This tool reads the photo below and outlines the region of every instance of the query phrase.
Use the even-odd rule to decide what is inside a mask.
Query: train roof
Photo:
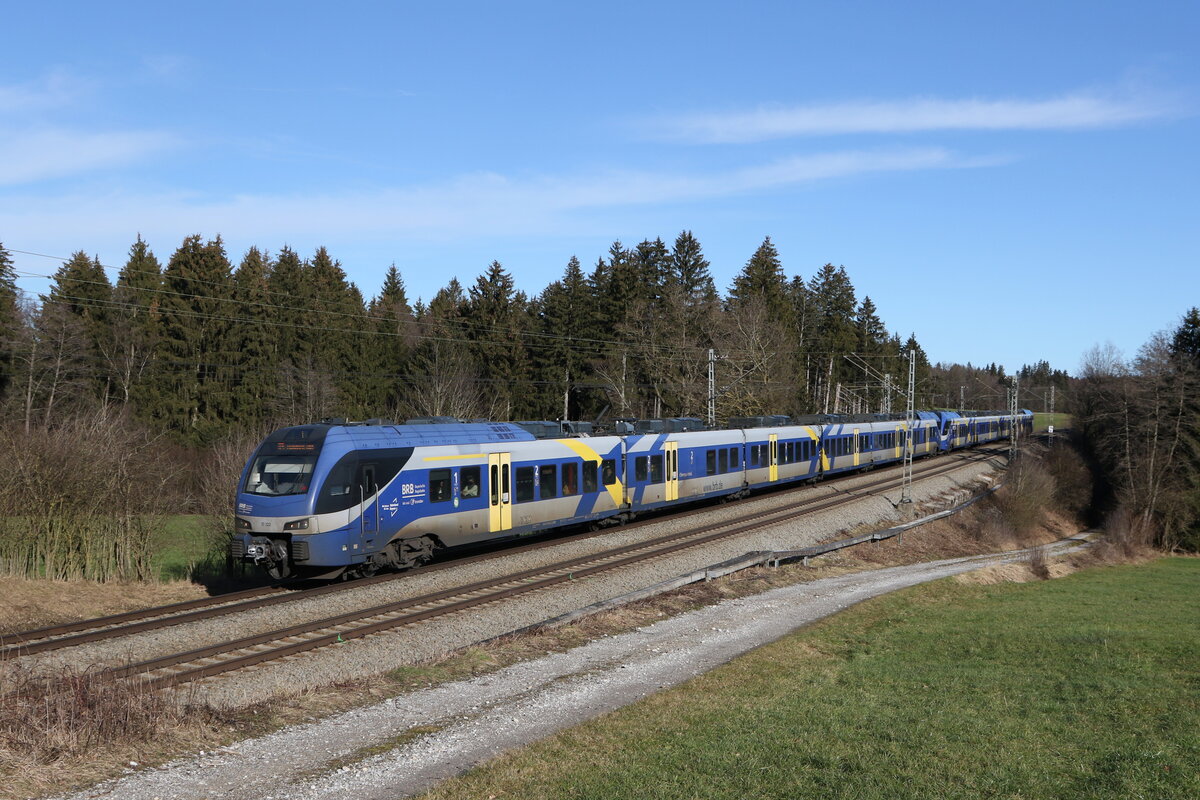
[[[372,421],[368,423],[346,423],[339,420],[332,420],[326,422],[283,429],[272,434],[270,440],[292,439],[303,430],[305,437],[318,437],[323,440],[330,434],[341,434],[356,442],[379,442],[386,439],[391,446],[408,447],[439,446],[522,441],[534,441],[536,437],[519,427],[508,423],[421,422],[414,424],[394,425]]]

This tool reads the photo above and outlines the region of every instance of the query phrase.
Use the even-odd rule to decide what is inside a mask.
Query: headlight
[[[235,517],[235,525],[237,529],[242,530],[248,530],[252,529],[252,524],[247,520],[240,517]]]
[[[302,519],[291,521],[284,524],[283,530],[288,531],[307,530],[309,527],[309,518]]]

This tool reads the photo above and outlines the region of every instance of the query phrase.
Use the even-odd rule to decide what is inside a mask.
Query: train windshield
[[[249,494],[273,496],[306,494],[309,490],[314,469],[329,427],[325,425],[308,425],[280,429],[266,438],[253,457],[242,491]]]
[[[260,455],[255,458],[242,491],[250,494],[274,496],[304,494],[308,492],[317,456],[279,455]]]

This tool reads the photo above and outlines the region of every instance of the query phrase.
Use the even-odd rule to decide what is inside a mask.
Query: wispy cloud
[[[95,99],[98,90],[90,81],[79,79],[64,70],[51,70],[36,80],[19,84],[0,85],[0,187],[58,178],[105,168],[126,166],[180,143],[180,138],[165,132],[150,130],[96,130],[94,126],[84,130],[66,121],[77,115],[77,107]]]
[[[67,106],[85,89],[80,81],[64,71],[53,70],[33,81],[18,84],[0,85],[0,117],[9,114],[22,114]]]
[[[144,159],[176,144],[175,136],[149,131],[84,132],[61,129],[44,128],[10,133],[0,132],[0,186],[27,183],[77,174],[103,168],[124,166]]]
[[[221,233],[234,240],[283,242],[310,238],[314,230],[330,240],[345,235],[438,239],[556,232],[575,225],[573,211],[632,208],[654,204],[693,203],[718,198],[779,190],[831,179],[900,171],[978,167],[992,162],[965,159],[939,147],[882,151],[851,151],[801,156],[730,170],[691,174],[633,171],[616,171],[584,175],[510,177],[493,173],[463,175],[441,183],[346,193],[229,196],[215,199],[183,194],[144,196],[105,194],[5,201],[0,194],[0,215],[13,223],[13,229],[68,238],[87,241],[116,232],[127,239],[131,230],[172,240],[192,232]]]
[[[765,108],[724,113],[706,113],[651,120],[644,125],[652,135],[672,140],[702,143],[746,143],[794,137],[853,134],[905,133],[926,131],[1059,130],[1112,127],[1162,117],[1176,112],[1175,104],[1162,96],[1106,97],[1098,94],[1078,93],[1050,99],[1034,100],[1012,99],[960,99],[917,98],[899,101],[866,101]]]

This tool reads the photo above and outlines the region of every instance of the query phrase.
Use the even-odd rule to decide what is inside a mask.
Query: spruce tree
[[[253,245],[245,254],[233,276],[234,294],[238,301],[236,308],[237,323],[231,330],[233,353],[237,366],[234,403],[239,424],[250,427],[263,422],[270,413],[272,389],[277,373],[277,354],[275,339],[280,329],[281,316],[274,310],[269,285],[271,262],[269,255]]]
[[[776,247],[768,236],[750,258],[740,273],[735,277],[729,293],[729,307],[733,311],[753,298],[761,299],[771,317],[786,327],[791,321],[791,304],[788,296],[786,276]]]
[[[404,382],[410,368],[409,359],[416,340],[415,317],[408,301],[405,286],[399,271],[394,263],[388,269],[379,293],[370,303],[368,310],[376,334],[370,338],[371,398],[382,414],[385,409],[400,410]]]
[[[114,378],[113,398],[124,405],[134,402],[140,407],[146,385],[154,383],[156,352],[161,333],[159,309],[163,299],[161,265],[139,234],[129,253],[127,261],[119,273],[112,295],[111,334],[103,348],[109,369]]]
[[[485,274],[480,276],[470,290],[466,313],[469,335],[473,342],[472,353],[489,388],[496,398],[496,410],[492,415],[500,419],[526,418],[535,410],[531,403],[529,382],[531,365],[525,342],[528,321],[525,294],[516,291],[513,278],[498,261],[493,261]]]
[[[844,268],[826,263],[810,280],[808,285],[812,306],[812,351],[820,354],[811,392],[823,412],[830,412],[836,396],[836,388],[839,383],[849,383],[853,376],[845,360],[845,356],[855,351],[857,343],[855,316],[857,304],[854,289]]]
[[[105,400],[112,388],[113,378],[108,372],[105,356],[111,335],[113,289],[97,257],[89,257],[84,251],[78,251],[56,271],[49,293],[43,297],[43,303],[50,303],[73,315],[82,323],[84,353],[79,354],[90,364],[89,370],[93,379],[93,390],[98,398]]]
[[[590,372],[589,361],[601,351],[595,340],[603,338],[593,324],[594,304],[591,288],[577,257],[571,256],[561,279],[550,284],[538,299],[539,336],[535,341],[532,355],[539,383],[547,388],[542,406],[546,410],[542,415],[562,416],[565,403],[567,417],[575,419],[590,417],[600,410],[589,394],[572,388],[585,381]]]
[[[286,245],[280,251],[271,269],[268,282],[271,303],[275,308],[281,324],[276,332],[275,345],[277,350],[276,361],[279,365],[307,363],[312,354],[314,334],[312,325],[304,322],[313,309],[310,301],[311,291],[303,262],[293,249]]]
[[[877,311],[876,306],[869,296],[864,296],[855,314],[856,342],[855,350],[858,356],[866,362],[870,368],[880,373],[887,373],[892,365],[883,362],[884,351],[888,338],[888,333]],[[883,387],[876,385],[876,378],[869,372],[863,376],[867,388],[862,392],[869,410],[876,410],[882,397]]]
[[[638,272],[638,291],[639,299],[660,305],[665,284],[672,276],[670,255],[661,237],[653,241],[645,240],[638,244],[631,256]]]
[[[729,388],[718,402],[718,417],[786,413],[795,406],[793,335],[793,307],[783,267],[777,250],[768,235],[733,281],[729,294],[723,328],[718,347],[724,357],[718,364],[718,383]]]
[[[315,364],[321,379],[331,381],[344,416],[356,416],[363,412],[357,376],[365,315],[361,293],[349,281],[339,262],[333,259],[324,247],[319,247],[307,268],[312,308],[319,333],[315,338],[313,349]]]
[[[84,251],[78,251],[56,271],[47,300],[62,306],[84,321],[93,345],[96,345],[109,316],[112,303],[112,287],[98,258],[88,256]]]
[[[690,230],[684,230],[677,236],[668,262],[670,279],[678,283],[682,290],[690,309],[710,308],[715,306],[719,299],[710,271],[710,263],[704,256],[700,243]]]
[[[930,386],[931,366],[925,352],[917,340],[914,331],[905,342],[902,348],[902,355],[906,360],[911,353],[915,358],[915,373],[916,409],[932,407],[933,399],[930,393]],[[904,363],[906,378],[908,364],[907,359]]]
[[[1189,366],[1193,369],[1200,370],[1200,308],[1192,307],[1184,316],[1180,324],[1172,334],[1170,346],[1171,353],[1182,365]]]
[[[7,390],[12,381],[15,369],[14,352],[19,339],[20,313],[15,269],[11,255],[0,241],[0,401],[4,398]]]
[[[220,236],[205,243],[198,234],[186,238],[172,256],[163,274],[164,294],[161,307],[163,368],[152,403],[152,414],[183,440],[197,444],[208,443],[235,419],[233,345],[229,338],[232,291],[231,269]]]

